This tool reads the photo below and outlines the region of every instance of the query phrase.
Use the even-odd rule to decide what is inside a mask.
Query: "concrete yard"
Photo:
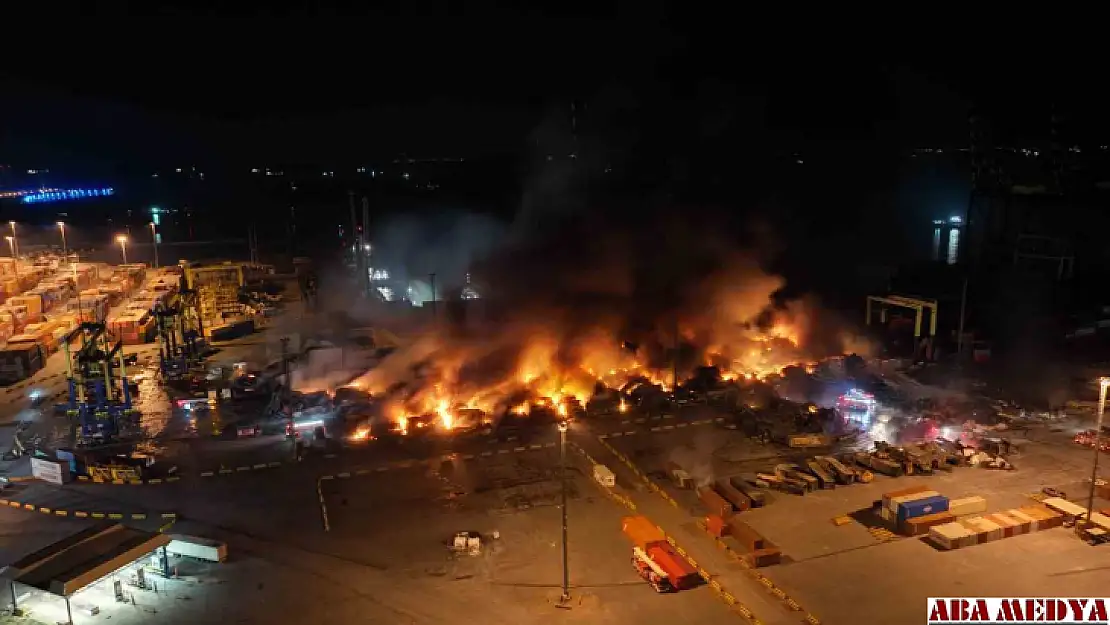
[[[1070,499],[1085,505],[1093,452],[1072,443],[1067,432],[1041,429],[1013,437],[1021,452],[1010,458],[1018,470],[1005,472],[965,467],[935,474],[893,478],[877,475],[872,484],[843,486],[802,496],[772,493],[768,506],[743,513],[743,519],[784,550],[784,563],[760,571],[824,623],[858,623],[862,605],[867,607],[868,621],[896,623],[919,621],[928,596],[1099,596],[1105,583],[1108,546],[1088,546],[1063,527],[952,551],[939,551],[918,538],[898,537],[885,543],[856,521],[837,528],[831,518],[866,509],[885,492],[923,484],[951,498],[980,494],[988,500],[988,513],[1036,503],[1028,496],[1048,486],[1064,490]],[[645,431],[608,440],[648,475],[661,470],[666,461],[677,461],[702,480],[767,469],[776,463],[792,461],[790,451],[753,442],[734,430],[693,427],[662,432]],[[693,492],[679,490],[663,479],[656,479],[691,518],[705,514]],[[1110,504],[1096,499],[1096,509]]]

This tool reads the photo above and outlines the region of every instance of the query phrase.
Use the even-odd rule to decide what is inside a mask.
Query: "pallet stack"
[[[1019,535],[1061,526],[1063,522],[1063,516],[1043,506],[1027,506],[1021,508],[1008,510],[1004,512],[971,517],[935,526],[929,530],[929,539],[944,550],[951,550],[981,544]]]

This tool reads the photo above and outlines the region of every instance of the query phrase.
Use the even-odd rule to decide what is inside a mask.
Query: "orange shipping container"
[[[665,541],[666,537],[662,530],[647,518],[642,516],[630,516],[622,518],[622,530],[635,546],[643,548],[647,544],[659,541]]]
[[[707,532],[714,537],[719,538],[728,534],[729,526],[722,517],[715,515],[709,515],[705,518],[706,528]]]
[[[763,536],[748,524],[740,520],[739,517],[733,517],[729,522],[731,534],[746,551],[755,551],[761,549],[766,548],[769,544]]]

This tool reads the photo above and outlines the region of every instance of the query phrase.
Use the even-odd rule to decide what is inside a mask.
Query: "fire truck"
[[[695,586],[700,579],[695,569],[679,555],[672,550],[668,542],[657,542],[633,548],[632,564],[637,573],[659,593],[669,593]]]

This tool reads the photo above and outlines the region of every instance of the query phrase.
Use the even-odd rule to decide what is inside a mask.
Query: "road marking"
[[[267,466],[271,468],[281,467],[283,463],[279,462],[269,462]]]
[[[633,431],[625,431],[624,434],[626,436],[631,436],[637,434],[637,432]]]
[[[544,444],[544,447],[547,448],[554,448],[556,445],[556,443],[552,442],[553,443],[548,443]]]
[[[654,426],[650,428],[650,431],[655,432],[657,432],[661,430],[661,427],[659,426]]]
[[[337,477],[342,478],[350,478],[351,474],[348,472],[342,472],[337,474]]]
[[[132,513],[130,517],[134,520],[143,520],[147,518],[147,515],[144,513]]]
[[[205,471],[207,472],[202,472],[199,474],[203,477],[209,477],[214,476],[214,472],[212,471]]]
[[[236,472],[241,472],[250,471],[252,467],[246,466],[241,466],[236,468]]]
[[[626,419],[619,422],[622,425],[627,425],[631,422],[630,421]]]
[[[330,480],[334,479],[335,476],[331,475],[325,475],[318,478],[321,480]]]
[[[688,426],[690,424],[686,423],[680,423],[675,426],[675,427],[679,428],[683,428]]]
[[[662,426],[662,430],[673,430],[675,426],[671,425],[664,425],[666,426]]]
[[[603,440],[607,438],[608,438],[609,435],[607,434],[600,434],[599,433],[598,438]]]
[[[529,444],[529,449],[537,450],[543,448],[543,445],[539,444],[531,444],[530,446]]]
[[[490,451],[485,451],[480,453],[480,455],[485,457],[492,456],[494,452]]]
[[[388,471],[390,467],[388,466],[380,466],[375,469],[376,472],[383,472]]]
[[[255,469],[264,469],[268,467],[269,466],[265,463],[262,463],[258,464],[254,464],[253,467]]]
[[[89,515],[89,513],[81,511],[75,511],[73,516],[80,518],[87,518]]]
[[[44,514],[52,514],[52,509],[44,507],[39,507],[39,511]]]
[[[635,423],[641,424],[646,422],[646,419],[644,418],[639,418],[634,420]]]
[[[506,454],[510,453],[510,450],[506,449],[502,449],[498,450],[499,455],[500,454]]]
[[[516,452],[522,452],[528,449],[524,446],[516,446],[518,447],[514,447],[513,451]]]
[[[92,512],[94,513],[91,513],[92,518],[103,519],[107,516],[103,513]]]
[[[614,438],[623,436],[623,432],[613,432],[615,433],[611,433],[609,436]]]

